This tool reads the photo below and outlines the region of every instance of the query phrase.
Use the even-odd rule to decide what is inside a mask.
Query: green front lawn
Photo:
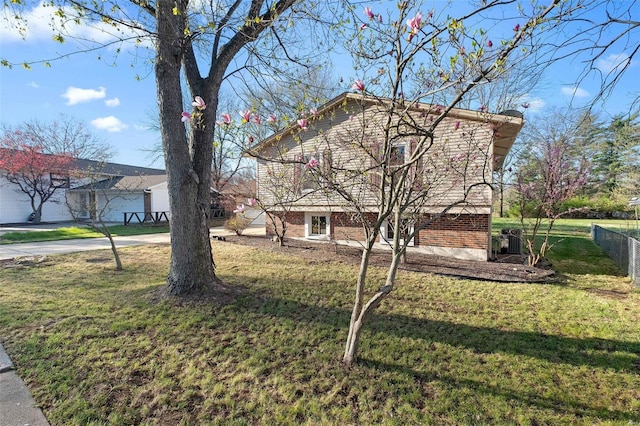
[[[58,229],[43,231],[28,231],[10,232],[0,236],[0,244],[6,244],[32,242],[50,241],[74,239],[91,238],[103,237],[103,234],[94,231],[87,227],[64,227]],[[109,229],[113,236],[120,236],[137,235],[169,232],[168,225],[153,226],[149,225],[139,225],[119,225],[109,226]]]
[[[276,250],[268,251],[221,242],[213,245],[217,269],[226,284],[242,290],[232,303],[156,301],[154,294],[167,278],[169,246],[132,247],[120,249],[126,271],[113,272],[108,250],[51,257],[35,267],[0,269],[0,335],[20,374],[25,379],[52,424],[114,425],[137,424],[159,425],[244,424],[312,425],[533,424],[634,424],[640,422],[640,292],[580,234],[577,243],[566,239],[560,243],[563,261],[556,266],[564,279],[554,284],[510,284],[459,279],[400,271],[397,288],[366,324],[360,351],[361,360],[349,371],[340,362],[348,325],[357,265],[299,259]],[[379,287],[384,271],[372,268],[370,288]],[[578,255],[579,268],[567,257]],[[587,268],[598,259],[600,266]]]

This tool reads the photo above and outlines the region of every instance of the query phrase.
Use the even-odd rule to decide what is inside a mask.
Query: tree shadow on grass
[[[465,387],[479,394],[502,397],[505,401],[512,401],[516,403],[551,410],[557,413],[561,413],[583,417],[600,419],[613,421],[636,422],[640,421],[640,413],[636,414],[629,412],[614,410],[607,406],[592,406],[576,401],[563,401],[559,403],[558,399],[543,396],[534,391],[529,392],[497,386],[476,380],[466,379],[442,373],[435,374],[419,371],[410,367],[363,358],[358,362],[363,366],[385,371],[395,372],[412,377],[421,382],[427,382],[436,381],[441,382],[450,387],[455,388]]]
[[[439,343],[481,354],[504,354],[528,357],[555,364],[564,364],[577,367],[584,366],[628,374],[640,375],[640,342],[593,338],[574,338],[527,331],[510,331],[493,328],[417,318],[404,315],[389,315],[373,314],[365,326],[367,333],[422,340],[426,349],[430,343]],[[366,350],[361,350],[360,365],[387,371],[397,371],[421,382],[438,381],[453,388],[465,387],[481,394],[500,397],[518,404],[526,405],[582,417],[589,417],[613,421],[640,422],[640,413],[627,412],[600,405],[601,403],[588,404],[570,396],[561,401],[551,396],[540,395],[536,390],[524,391],[440,372],[434,373],[420,371],[413,366],[368,359]],[[264,315],[292,320],[297,323],[320,324],[347,331],[350,314],[346,309],[314,306],[293,300],[251,294],[252,301],[246,300],[242,307]]]
[[[501,353],[529,357],[555,363],[560,363],[577,366],[585,366],[640,374],[640,342],[594,338],[577,338],[527,331],[516,331],[419,318],[395,314],[384,315],[372,313],[364,329],[373,334],[380,333],[402,338],[420,339],[426,342],[436,342],[466,349],[482,354]],[[350,311],[343,309],[309,305],[297,301],[250,294],[253,300],[248,303],[241,303],[236,306],[267,315],[311,323],[325,324],[342,329],[348,328]]]

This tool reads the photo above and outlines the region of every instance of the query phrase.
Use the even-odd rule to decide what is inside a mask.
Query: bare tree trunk
[[[343,361],[344,365],[351,366],[357,359],[360,336],[362,328],[366,319],[370,314],[393,289],[398,268],[402,261],[404,254],[404,250],[400,252],[395,252],[388,270],[385,285],[380,288],[371,298],[367,303],[363,305],[364,295],[364,285],[367,269],[372,247],[363,251],[356,292],[356,297],[350,323],[349,333],[347,339]]]
[[[287,227],[286,223],[286,219],[283,219],[281,222],[281,228],[282,230],[280,234],[278,234],[278,238],[279,244],[280,247],[284,247],[285,238]]]
[[[114,258],[116,265],[116,270],[121,271],[123,270],[123,267],[116,244],[110,231],[106,225],[101,221],[102,231],[107,238],[108,238]]]
[[[113,253],[116,265],[116,270],[121,271],[123,270],[123,266],[114,240],[111,234],[112,233],[108,233],[107,238],[109,239],[111,246],[112,253]]]
[[[35,197],[31,197],[31,205],[34,217],[33,223],[36,224],[40,224],[42,219],[42,203],[41,201],[37,207],[36,208],[35,201]]]
[[[359,321],[362,309],[364,297],[364,290],[371,252],[371,244],[367,244],[369,245],[363,250],[361,260],[358,278],[356,286],[356,294],[353,308],[351,316],[349,329],[343,359],[343,363],[349,366],[355,361],[359,340],[360,332],[362,325],[362,321]]]
[[[121,271],[123,270],[123,266],[119,254],[118,250],[112,235],[107,225],[103,222],[101,218],[98,218],[96,224],[96,220],[92,221],[90,225],[91,229],[104,235],[109,241],[116,265],[116,270]]]

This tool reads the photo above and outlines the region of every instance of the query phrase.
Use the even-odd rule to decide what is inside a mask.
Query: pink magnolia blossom
[[[353,84],[352,87],[353,90],[364,91],[365,89],[365,84],[362,80],[356,79]]]
[[[527,102],[526,102],[522,104],[522,107],[525,109],[529,108],[530,104]]]
[[[239,214],[243,214],[246,210],[246,208],[244,204],[240,204],[239,206],[238,204],[235,210],[233,210],[233,213]]]
[[[277,122],[277,118],[275,114],[271,113],[268,118],[267,121],[268,123],[272,123],[272,124]]]
[[[191,114],[188,112],[182,112],[182,116],[181,121],[184,122],[191,122]]]
[[[261,117],[257,114],[253,116],[253,119],[254,123],[258,124],[259,126],[261,123]]]
[[[302,118],[297,120],[297,124],[303,129],[301,130],[307,130],[307,124],[308,124],[306,119]]]
[[[316,168],[319,164],[318,160],[314,157],[311,157],[305,166],[308,169]]]
[[[381,14],[379,15],[378,16],[378,22],[381,23],[383,22],[383,19]]]
[[[317,117],[318,115],[317,107],[316,109],[315,107],[310,110],[310,113],[313,117]]]
[[[485,106],[484,104],[480,106],[479,109],[480,111],[484,112],[488,111],[487,110],[486,104]]]
[[[457,130],[459,129],[460,125],[460,121],[456,121],[454,125],[454,129]]]
[[[365,23],[363,23],[360,27],[360,31],[361,31],[367,28],[367,24]]]
[[[514,31],[517,32],[520,30],[520,24],[516,24],[514,28]]]
[[[407,19],[407,23],[406,23],[410,30],[408,39],[409,41],[411,40],[413,36],[417,34],[421,26],[422,16],[421,12],[417,13],[415,17]]]
[[[196,96],[194,102],[192,102],[192,106],[201,110],[204,110],[206,107],[206,105],[204,101],[200,96]]]
[[[250,207],[254,207],[256,204],[256,200],[253,198],[249,198],[247,199],[247,203]]]
[[[231,118],[230,114],[226,113],[224,113],[220,115],[222,119],[221,121],[216,121],[216,124],[220,125],[224,124],[225,125],[230,125],[231,123]]]
[[[489,40],[487,41],[487,45],[489,48],[493,47],[493,44],[491,40]]]
[[[244,124],[245,123],[250,122],[253,114],[252,114],[250,110],[245,110],[247,111],[240,111],[239,113],[242,118]]]
[[[375,16],[370,7],[365,7],[364,10],[365,15],[371,20],[373,20]]]

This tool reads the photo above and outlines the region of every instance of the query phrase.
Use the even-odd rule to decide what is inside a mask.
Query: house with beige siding
[[[281,221],[266,220],[266,233],[279,235],[277,227],[286,226],[286,238],[333,241],[338,243],[357,244],[364,240],[367,225],[374,223],[383,209],[389,210],[392,203],[404,203],[402,217],[395,222],[392,215],[382,219],[378,244],[379,248],[389,247],[394,235],[394,223],[404,228],[399,235],[413,235],[408,243],[409,250],[463,259],[486,260],[491,256],[492,175],[502,164],[523,124],[522,114],[516,111],[507,111],[500,114],[460,109],[445,110],[437,105],[414,103],[406,106],[401,103],[345,92],[301,119],[295,125],[269,137],[247,151],[257,162],[257,199],[266,212],[279,217]]]

